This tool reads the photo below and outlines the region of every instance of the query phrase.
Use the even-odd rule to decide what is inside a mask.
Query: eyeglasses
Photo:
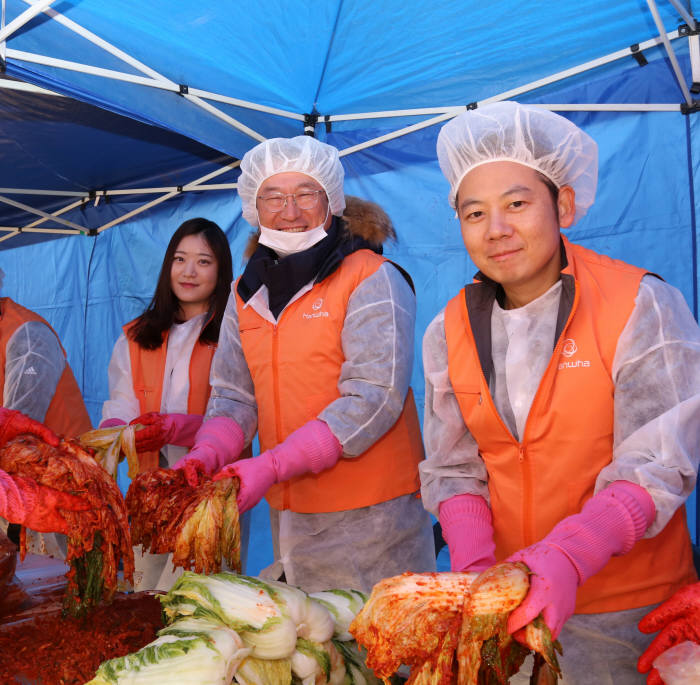
[[[274,213],[282,211],[287,206],[287,198],[292,198],[296,206],[302,210],[309,210],[315,208],[319,202],[320,193],[324,193],[324,190],[320,189],[311,191],[307,190],[301,191],[296,193],[286,194],[277,193],[264,196],[258,196],[258,199],[265,210]]]

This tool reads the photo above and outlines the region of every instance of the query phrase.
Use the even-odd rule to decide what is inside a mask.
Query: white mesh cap
[[[437,139],[437,154],[441,169],[450,184],[449,203],[454,209],[459,185],[469,171],[485,163],[497,161],[510,161],[519,163],[541,172],[557,186],[570,185],[575,191],[576,212],[574,222],[583,217],[595,199],[598,159],[597,144],[591,137],[569,120],[546,109],[510,101],[503,101],[463,112],[443,126]]]
[[[344,171],[340,162],[338,150],[334,147],[319,141],[310,136],[302,135],[291,138],[274,138],[264,141],[245,153],[241,161],[241,172],[238,182],[238,190],[242,205],[243,218],[253,226],[258,226],[258,214],[256,208],[256,199],[260,186],[267,178],[278,173],[294,171],[308,175],[318,182],[324,189],[329,200],[330,210],[333,215],[341,216],[345,208],[345,199],[343,187]]]

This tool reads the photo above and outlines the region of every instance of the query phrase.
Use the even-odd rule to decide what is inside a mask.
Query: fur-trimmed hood
[[[396,241],[396,234],[391,220],[381,207],[375,203],[353,196],[345,195],[346,207],[341,218],[343,230],[352,235],[362,238],[371,244],[379,246],[390,240]],[[244,253],[245,259],[249,259],[258,247],[259,230],[250,237]]]

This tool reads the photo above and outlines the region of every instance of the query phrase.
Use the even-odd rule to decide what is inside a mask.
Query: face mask
[[[260,224],[260,232],[259,243],[268,247],[275,251],[280,258],[306,250],[321,241],[327,234],[324,227],[329,211],[328,207],[326,215],[322,223],[318,226],[303,232],[292,233],[268,228]]]

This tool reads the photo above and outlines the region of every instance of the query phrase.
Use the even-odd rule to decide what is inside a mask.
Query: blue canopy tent
[[[394,220],[399,240],[387,253],[413,275],[418,295],[414,390],[422,403],[421,336],[431,318],[474,273],[446,199],[447,187],[435,160],[435,142],[440,124],[467,108],[506,98],[538,104],[568,116],[597,139],[600,155],[599,190],[593,209],[570,233],[573,240],[654,271],[681,289],[697,317],[698,302],[696,199],[700,174],[700,143],[697,93],[700,89],[700,39],[690,5],[684,0],[586,0],[578,3],[438,2],[427,8],[401,0],[304,2],[198,2],[67,0],[4,0],[0,48],[8,76],[41,89],[19,93],[0,88],[0,145],[5,163],[0,171],[0,265],[7,274],[3,292],[44,315],[60,333],[95,424],[107,393],[106,366],[121,325],[141,311],[150,298],[166,242],[181,220],[202,215],[217,221],[230,237],[237,274],[250,228],[242,219],[235,189],[237,158],[264,137],[312,134],[339,147],[346,172],[346,191],[379,202]],[[696,535],[695,502],[691,501],[689,521]]]

